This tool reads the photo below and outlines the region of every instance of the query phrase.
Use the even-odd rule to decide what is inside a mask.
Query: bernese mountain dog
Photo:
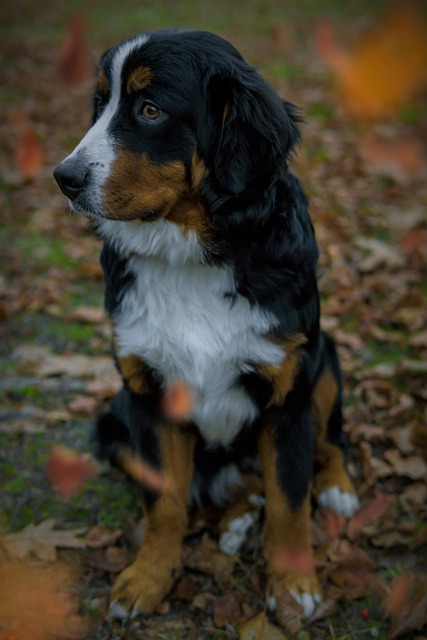
[[[321,598],[313,562],[296,562],[296,558],[311,558],[310,511],[312,500],[350,518],[360,505],[344,467],[342,450],[341,375],[333,341],[319,330],[319,298],[316,280],[317,247],[304,190],[287,165],[299,137],[299,113],[293,105],[284,101],[231,44],[214,34],[190,30],[164,30],[140,35],[115,45],[102,56],[97,73],[92,126],[71,154],[55,168],[54,176],[73,210],[90,218],[104,242],[101,261],[105,276],[105,305],[112,322],[114,354],[124,385],[95,426],[97,453],[129,471],[136,456],[168,482],[160,486],[144,486],[145,538],[134,562],[120,574],[112,589],[111,614],[120,617],[152,612],[169,591],[180,567],[181,548],[191,505],[213,503],[225,508],[219,523],[219,545],[226,552],[236,554],[263,504],[267,593],[267,603],[272,610],[282,595],[290,592],[309,616]],[[185,421],[173,420],[164,413],[163,394],[177,380],[192,393],[191,417]]]

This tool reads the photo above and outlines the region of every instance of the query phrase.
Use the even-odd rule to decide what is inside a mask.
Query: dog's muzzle
[[[73,202],[81,193],[87,185],[89,180],[89,171],[86,163],[81,158],[77,157],[75,158],[67,158],[56,167],[53,174],[62,192]]]

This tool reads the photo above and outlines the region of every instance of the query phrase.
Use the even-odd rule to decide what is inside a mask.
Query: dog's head
[[[207,203],[235,201],[241,196],[247,199],[267,188],[273,177],[286,172],[286,159],[298,138],[297,117],[292,106],[284,102],[255,69],[245,62],[233,46],[217,36],[204,32],[182,30],[152,32],[123,42],[106,52],[101,59],[94,96],[94,113],[92,126],[75,149],[55,170],[54,176],[73,209],[99,219],[152,221],[161,218],[192,226],[197,221],[186,219],[209,214]]]

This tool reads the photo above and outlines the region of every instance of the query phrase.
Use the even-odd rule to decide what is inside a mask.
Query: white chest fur
[[[251,306],[245,298],[236,294],[232,270],[191,263],[172,265],[159,258],[136,256],[130,259],[130,267],[135,276],[135,282],[126,293],[114,318],[116,342],[121,356],[136,355],[160,373],[167,384],[179,379],[191,387],[195,395],[193,418],[205,440],[225,445],[231,442],[245,422],[254,420],[258,409],[243,388],[234,384],[242,372],[250,371],[254,363],[261,362],[279,364],[284,357],[283,350],[264,336],[274,325],[274,316]]]

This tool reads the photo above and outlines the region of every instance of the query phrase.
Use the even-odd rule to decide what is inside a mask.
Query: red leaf
[[[414,630],[421,630],[423,626],[427,623],[427,578],[424,576],[417,576],[413,574],[403,574],[397,581],[392,589],[391,593],[388,600],[388,610],[391,614],[391,623],[389,631],[389,637],[394,638],[399,637],[408,632]]]
[[[45,467],[46,473],[57,492],[64,497],[70,497],[82,486],[85,481],[96,473],[95,466],[88,454],[79,454],[68,448],[61,445],[54,445],[51,450]]]
[[[405,5],[394,9],[384,16],[367,35],[361,37],[352,51],[347,51],[338,43],[333,26],[328,22],[322,22],[318,25],[317,38],[317,48],[334,72],[346,107],[356,117],[380,117],[395,112],[421,85],[424,79],[427,60],[427,32],[422,18],[413,7]]]
[[[188,421],[191,417],[192,408],[194,403],[194,396],[192,391],[184,382],[178,381],[174,381],[168,387],[164,395],[162,403],[162,408],[165,414],[169,419],[179,423]]]
[[[59,78],[66,84],[70,86],[77,86],[83,83],[88,76],[86,47],[85,43],[86,21],[82,15],[77,14],[70,20],[67,33],[62,43],[58,56],[56,67],[56,71]]]
[[[350,539],[354,540],[358,535],[366,524],[367,524],[382,517],[386,513],[393,501],[393,497],[386,494],[379,494],[378,496],[361,508],[349,522],[347,528],[347,535]]]
[[[17,136],[15,156],[16,167],[21,177],[25,180],[32,180],[41,168],[43,164],[43,151],[40,142],[33,125],[21,109],[17,108],[12,112],[11,117]]]

